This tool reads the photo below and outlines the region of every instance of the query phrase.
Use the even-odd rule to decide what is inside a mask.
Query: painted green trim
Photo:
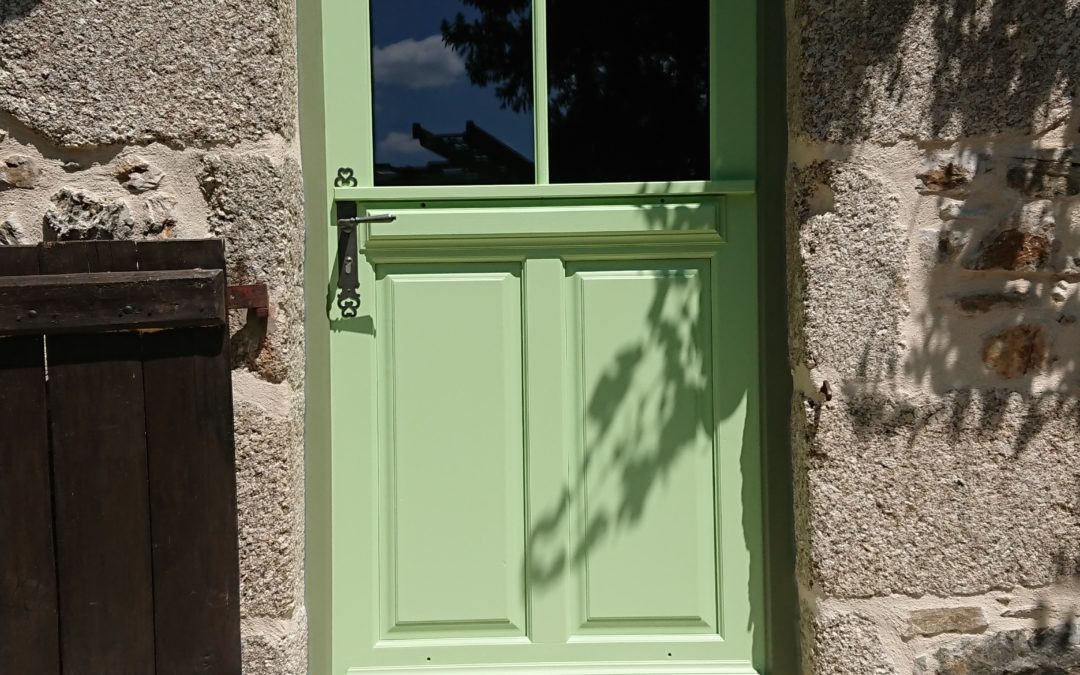
[[[717,664],[713,662],[679,662],[625,663],[612,663],[513,665],[482,665],[456,668],[438,667],[385,667],[370,669],[349,669],[348,675],[366,675],[370,673],[395,672],[405,671],[423,673],[427,675],[517,675],[521,673],[534,673],[538,675],[609,675],[616,672],[620,675],[759,675],[749,663],[735,662],[728,664]]]
[[[766,548],[764,574],[766,593],[766,670],[771,675],[795,675],[801,672],[799,603],[795,572],[794,497],[790,423],[792,386],[788,363],[786,211],[787,149],[787,103],[785,2],[781,0],[759,0],[758,55],[759,105],[758,158],[759,174],[759,300],[761,323],[762,442],[765,467]]]
[[[374,147],[371,72],[370,14],[367,0],[322,0],[323,60],[325,99],[326,138],[333,141],[327,143],[327,179],[333,181],[343,169],[350,173],[341,177],[346,184],[351,184],[350,177],[359,185],[372,186],[374,177],[373,151]]]
[[[521,261],[541,255],[555,255],[568,261],[584,259],[593,260],[627,260],[640,259],[640,253],[633,252],[648,246],[656,256],[672,260],[686,258],[700,257],[701,251],[716,244],[715,238],[697,237],[685,237],[664,239],[653,236],[624,236],[596,235],[581,237],[571,241],[558,237],[478,238],[473,240],[431,239],[420,242],[405,240],[382,241],[362,249],[368,258],[381,264],[407,261],[411,262],[432,261],[451,256],[458,262],[503,261]],[[697,247],[695,252],[684,251],[687,246]]]
[[[572,198],[617,200],[671,196],[690,196],[707,197],[754,193],[756,187],[753,179],[733,179],[717,181],[695,181],[660,183],[557,184],[541,185],[449,186],[366,187],[335,188],[334,199],[379,202],[409,201],[512,200],[536,200],[544,198]]]
[[[548,83],[546,46],[547,32],[547,10],[546,1],[533,2],[533,40],[534,126],[534,137],[535,151],[534,164],[536,173],[535,180],[538,185],[547,185],[550,181],[549,161],[548,106]]]
[[[332,496],[330,485],[331,466],[330,363],[330,324],[320,297],[329,275],[326,253],[329,245],[328,214],[330,188],[326,179],[325,167],[327,163],[324,101],[322,2],[302,2],[297,4],[297,30],[299,81],[299,109],[306,226],[305,255],[305,415],[304,455],[305,479],[305,604],[307,612],[309,673],[324,675],[331,672],[332,635],[331,622],[333,599],[331,510]]]
[[[761,572],[765,565],[764,514],[765,485],[763,481],[763,466],[761,436],[758,280],[758,232],[756,227],[730,228],[727,244],[718,263],[717,274],[723,275],[720,286],[732,290],[719,296],[714,310],[716,330],[727,334],[724,350],[716,355],[723,364],[716,376],[725,378],[742,398],[739,408],[743,422],[740,435],[732,434],[728,443],[742,448],[738,462],[739,490],[733,501],[722,508],[741,514],[741,542],[726,536],[723,541],[727,549],[724,560],[738,562],[740,570],[745,570],[745,604],[739,604],[748,620],[754,664],[761,673],[768,673],[766,658],[767,632],[764,585]],[[729,200],[727,218],[733,221],[757,223],[757,197],[747,196]]]
[[[756,80],[756,2],[749,0],[712,3],[710,68],[710,105],[712,121],[712,163],[711,179],[716,180],[737,180],[756,175],[757,163],[756,131],[757,127]]]
[[[396,222],[366,224],[361,231],[361,246],[375,246],[382,242],[398,245],[409,242],[453,245],[455,241],[465,242],[501,238],[512,240],[554,239],[558,243],[572,244],[584,237],[635,235],[658,241],[672,240],[685,242],[696,239],[708,243],[723,243],[725,221],[724,198],[685,204],[565,206],[533,206],[514,208],[500,205],[475,208],[417,209],[395,209]]]
[[[510,261],[522,262],[543,254],[562,254],[563,259],[569,262],[586,259],[591,261],[640,260],[641,254],[633,252],[647,246],[653,251],[652,256],[669,260],[687,259],[699,257],[701,248],[713,245],[709,242],[701,243],[685,240],[678,242],[664,242],[650,241],[647,237],[613,239],[598,236],[594,238],[583,238],[583,242],[566,244],[554,239],[543,238],[536,242],[529,240],[482,240],[471,246],[452,241],[429,243],[425,245],[399,246],[392,244],[379,247],[369,247],[365,251],[369,259],[380,264],[411,262],[433,263],[452,256],[455,263]],[[699,252],[686,252],[686,246],[696,246]]]

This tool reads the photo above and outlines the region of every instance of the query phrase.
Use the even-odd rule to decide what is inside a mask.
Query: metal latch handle
[[[388,223],[393,222],[397,219],[396,215],[387,213],[385,214],[378,214],[365,216],[338,218],[336,225],[338,227],[352,227],[357,224],[366,223]]]
[[[389,223],[397,220],[394,214],[381,214],[357,216],[357,203],[353,201],[337,201],[336,206],[338,218],[334,224],[338,229],[337,264],[337,283],[338,289],[337,304],[343,317],[352,318],[357,316],[361,300],[359,293],[358,247],[357,225],[375,223]]]

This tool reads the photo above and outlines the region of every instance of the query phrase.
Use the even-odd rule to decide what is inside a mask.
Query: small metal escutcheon
[[[357,202],[349,201],[336,201],[338,237],[337,254],[338,289],[337,304],[344,318],[353,318],[357,316],[361,300],[359,293],[359,284],[357,230],[357,225],[364,223],[386,223],[396,221],[396,215],[384,214],[357,217]]]

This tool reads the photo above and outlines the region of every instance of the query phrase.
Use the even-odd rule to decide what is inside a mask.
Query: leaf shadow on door
[[[761,470],[756,427],[748,423],[738,448],[723,440],[712,443],[719,427],[738,413],[757,414],[756,388],[749,379],[758,376],[753,356],[737,354],[740,343],[726,344],[725,317],[713,318],[721,310],[709,289],[707,260],[676,260],[660,255],[655,262],[632,260],[623,269],[650,269],[652,285],[640,335],[631,337],[602,365],[587,384],[585,373],[575,373],[584,398],[571,413],[583,428],[573,442],[580,446],[571,476],[556,502],[532,519],[526,544],[525,587],[544,588],[589,564],[590,557],[602,551],[605,545],[641,527],[667,490],[685,489],[687,463],[693,456],[715,468],[720,459],[711,455],[738,452],[745,483],[753,483]],[[642,207],[652,229],[669,231],[690,229],[698,216],[690,206],[669,205],[665,208]],[[757,514],[762,493],[759,485],[744,484],[742,497],[746,514]],[[764,566],[759,547],[748,541],[752,582],[757,586]],[[749,537],[758,536],[759,524],[743,523]],[[754,605],[750,629],[757,630],[759,608]],[[568,544],[564,534],[576,522],[577,527]],[[609,501],[592,498],[598,492],[611,497]],[[749,589],[721,589],[728,592],[749,593]],[[724,287],[723,293],[738,293],[741,289]],[[714,326],[720,326],[721,335],[711,336]],[[709,455],[703,461],[696,452]]]
[[[560,502],[539,520],[531,533],[529,551],[537,551],[540,540],[557,529],[588,483],[592,492],[604,491],[612,481],[619,484],[619,494],[615,508],[591,508],[584,535],[575,543],[570,556],[559,556],[546,563],[533,559],[529,569],[530,581],[542,584],[552,581],[563,573],[568,562],[580,565],[607,534],[620,528],[631,528],[642,520],[650,494],[663,482],[679,459],[693,446],[699,427],[686,424],[686,417],[677,412],[699,408],[703,399],[711,399],[707,378],[701,377],[700,366],[695,374],[690,362],[704,358],[694,340],[684,333],[699,333],[696,323],[680,325],[664,311],[672,297],[688,294],[693,277],[675,272],[657,275],[647,318],[648,338],[624,346],[609,363],[589,393],[584,408],[586,435],[580,440],[585,446],[577,482],[564,490]],[[649,362],[661,359],[660,377],[649,378]],[[697,416],[703,426],[711,416]],[[710,437],[713,430],[704,428]]]

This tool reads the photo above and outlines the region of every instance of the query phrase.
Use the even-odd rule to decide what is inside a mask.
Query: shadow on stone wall
[[[907,0],[866,0],[859,2],[798,2],[795,13],[801,36],[800,51],[795,55],[794,88],[799,91],[797,112],[803,132],[815,139],[842,144],[866,139],[892,143],[899,139],[946,140],[1011,132],[1035,135],[1065,121],[1076,84],[1080,81],[1080,10],[1072,0],[1034,0],[1022,3],[1005,0],[949,0],[942,2]]]
[[[1073,0],[824,1],[801,0],[792,12],[802,51],[793,60],[793,128],[807,150],[791,175],[792,358],[801,395],[794,412],[800,571],[803,585],[835,598],[977,595],[1012,586],[1044,588],[1077,574],[1080,545],[1080,352],[1080,5]],[[995,672],[1074,673],[1076,650],[1068,645],[1055,662],[1040,635],[1075,637],[1071,625],[1036,625],[1026,632],[971,639],[920,672]],[[994,668],[1015,648],[1016,663],[1038,662],[1040,670]]]
[[[27,14],[40,4],[41,0],[4,0],[0,5],[0,22],[18,18]]]
[[[1075,647],[1075,623],[1071,621],[1055,627],[1041,626],[1033,630],[1012,630],[1000,632],[987,637],[962,639],[957,645],[937,650],[931,655],[921,657],[915,662],[914,675],[965,675],[969,674],[1004,675],[1071,675],[1080,671],[1080,650]]]
[[[824,311],[792,326],[795,362],[830,364],[845,379],[880,383],[908,376],[940,395],[963,390],[954,405],[965,409],[974,398],[984,398],[990,415],[1005,391],[1033,395],[1080,392],[1077,371],[1080,304],[1075,288],[1080,279],[1080,155],[1076,145],[1080,114],[1076,95],[1080,80],[1080,5],[1065,0],[928,2],[876,0],[860,3],[801,3],[795,19],[803,22],[796,115],[808,140],[848,144],[869,139],[885,145],[915,141],[925,163],[912,179],[911,192],[897,197],[874,174],[844,165],[845,154],[794,171],[792,197],[803,249],[794,269],[809,269],[796,292],[838,274],[819,265],[843,272],[845,249],[857,244],[863,255],[847,262],[854,282],[865,289],[863,307],[875,309],[876,317],[856,316],[859,332],[844,324],[847,313],[826,298],[811,299]],[[919,207],[915,271],[904,263],[911,250],[902,233],[887,231],[903,205],[917,193],[925,198]],[[913,311],[915,338],[901,350],[906,312]],[[801,353],[801,345],[828,344],[826,358]],[[975,334],[988,336],[975,360],[967,348]],[[922,313],[905,295],[925,292],[927,303]],[[928,208],[936,210],[938,226],[926,227]],[[1058,132],[1065,140],[1048,145],[1044,139]],[[1021,450],[1031,433],[1016,438]],[[1040,426],[1036,414],[1028,426]]]

